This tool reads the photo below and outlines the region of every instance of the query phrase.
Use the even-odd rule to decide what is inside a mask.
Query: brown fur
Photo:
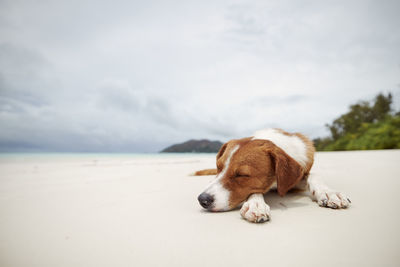
[[[278,147],[274,145],[274,147],[270,150],[271,156],[275,162],[275,175],[277,183],[277,190],[279,195],[283,196],[291,189],[296,186],[301,179],[305,176],[305,171],[301,166],[301,165],[288,155],[284,151]]]
[[[315,150],[311,141],[306,137],[298,133],[292,134],[279,130],[283,134],[292,136],[295,135],[302,139],[306,145],[308,161],[305,167],[303,167],[272,142],[267,140],[254,140],[250,137],[241,139],[232,140],[224,144],[219,151],[216,158],[217,170],[205,170],[197,172],[195,175],[205,175],[203,173],[213,173],[216,171],[217,175],[224,169],[224,165],[232,150],[238,144],[239,148],[235,153],[231,160],[225,175],[220,181],[223,187],[230,191],[230,196],[229,205],[232,209],[247,199],[249,195],[256,193],[266,193],[276,181],[278,192],[281,196],[285,195],[288,191],[296,186],[303,178],[306,179],[313,163],[313,158]]]
[[[197,171],[193,174],[196,176],[211,175],[216,175],[217,173],[217,169],[205,169]]]
[[[300,133],[289,133],[281,129],[277,128],[276,129],[276,130],[285,135],[290,136],[296,136],[300,138],[305,144],[306,145],[307,155],[308,161],[304,171],[308,174],[309,173],[314,161],[315,148],[313,142],[308,138],[302,134]]]

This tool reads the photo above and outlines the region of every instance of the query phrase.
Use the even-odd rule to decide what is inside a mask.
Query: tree
[[[385,116],[391,112],[392,96],[390,92],[386,98],[383,94],[378,94],[380,95],[376,96],[374,106],[373,104],[372,110],[373,116],[375,121],[374,122],[382,120]]]
[[[347,150],[382,149],[387,149],[400,148],[400,112],[392,111],[391,105],[392,103],[392,96],[389,92],[386,96],[380,92],[371,102],[363,101],[359,102],[350,106],[350,110],[346,113],[335,119],[332,123],[326,125],[330,131],[331,136],[323,138],[318,138],[313,141],[318,151]]]
[[[349,133],[355,133],[360,127],[363,123],[371,123],[379,121],[385,118],[385,116],[389,114],[391,110],[392,99],[392,95],[390,93],[386,96],[381,93],[376,96],[372,105],[366,101],[362,101],[356,104],[350,106],[350,111],[336,119],[335,119],[331,125],[327,124],[328,129],[330,130],[332,139],[337,140],[345,135]]]

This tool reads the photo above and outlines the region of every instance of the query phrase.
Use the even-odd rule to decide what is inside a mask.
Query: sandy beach
[[[400,266],[400,210],[397,202],[398,190],[400,186],[400,150],[383,151],[327,152],[317,153],[313,172],[321,176],[328,185],[350,196],[353,204],[348,210],[337,210],[321,208],[302,193],[291,193],[282,199],[274,191],[266,196],[266,202],[271,206],[272,220],[261,225],[249,223],[241,218],[238,210],[220,213],[204,212],[195,199],[211,180],[212,176],[200,177],[190,176],[194,171],[215,166],[215,155],[160,155],[150,156],[112,155],[3,155],[0,160],[0,267],[21,266],[180,266],[396,266]]]

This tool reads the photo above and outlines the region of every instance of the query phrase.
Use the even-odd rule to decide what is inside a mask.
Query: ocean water
[[[86,159],[90,160],[113,159],[158,159],[185,158],[206,157],[215,158],[216,153],[0,153],[0,161],[5,160],[15,160],[44,159]]]
[[[0,157],[4,157],[17,156],[15,157],[26,156],[64,156],[83,157],[102,156],[113,157],[111,156],[125,157],[123,156],[130,157],[166,157],[187,156],[194,156],[203,155],[208,156],[206,155],[214,156],[217,154],[215,153],[159,153],[89,153],[81,152],[77,153],[63,152],[30,152],[26,153],[22,152],[0,152]]]

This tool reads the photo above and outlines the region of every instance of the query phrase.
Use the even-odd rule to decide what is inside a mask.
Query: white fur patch
[[[308,186],[311,198],[317,202],[321,207],[328,207],[336,209],[339,208],[345,208],[349,207],[351,202],[349,197],[340,192],[331,189],[313,175],[308,178]]]
[[[268,221],[270,218],[270,207],[265,203],[264,199],[263,194],[255,193],[257,194],[252,194],[248,199],[243,205],[240,211],[241,216],[245,219],[251,222],[255,222],[258,223]]]
[[[294,136],[288,136],[283,134],[275,129],[265,129],[263,130],[256,131],[253,137],[253,140],[258,139],[264,140],[268,140],[272,142],[286,153],[302,166],[305,167],[308,161],[306,152],[307,152],[305,143],[297,136],[293,135]]]
[[[223,187],[220,181],[224,176],[226,173],[230,163],[231,159],[236,151],[239,149],[239,145],[236,145],[230,152],[228,157],[225,163],[224,162],[224,167],[222,171],[216,177],[216,178],[208,187],[204,192],[209,194],[213,196],[214,200],[212,208],[212,210],[217,211],[221,211],[228,210],[229,208],[229,203],[230,193],[227,189]]]

